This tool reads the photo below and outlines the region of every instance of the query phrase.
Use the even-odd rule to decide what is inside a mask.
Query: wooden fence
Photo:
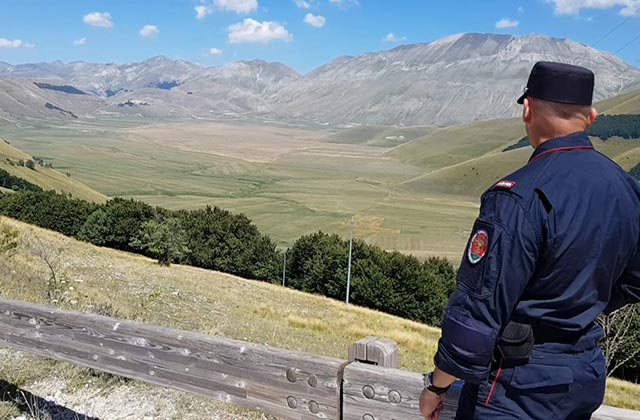
[[[34,354],[53,358],[115,374],[220,400],[243,407],[260,410],[284,419],[420,420],[418,400],[422,387],[422,374],[400,370],[398,345],[389,340],[370,337],[353,344],[349,350],[349,361],[165,328],[89,314],[72,312],[28,303],[0,299],[0,344]],[[637,412],[603,408],[596,419],[640,419]],[[459,388],[458,383],[448,394],[443,420],[451,419],[455,413]]]

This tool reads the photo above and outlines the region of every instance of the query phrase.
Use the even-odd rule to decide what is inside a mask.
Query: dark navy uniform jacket
[[[437,367],[461,379],[476,383],[486,379],[490,371],[496,343],[509,320],[544,326],[574,337],[561,351],[578,350],[595,347],[603,332],[594,320],[604,311],[610,312],[628,303],[640,301],[640,185],[616,164],[595,150],[587,136],[583,132],[547,141],[538,147],[527,165],[498,183],[483,194],[479,216],[475,223],[458,275],[457,289],[451,297],[442,326],[442,335],[435,361]],[[552,348],[554,343],[541,344]]]

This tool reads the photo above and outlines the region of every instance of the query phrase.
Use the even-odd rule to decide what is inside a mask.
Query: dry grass
[[[74,286],[74,296],[63,303],[67,309],[99,312],[116,317],[243,340],[268,345],[346,359],[349,344],[364,337],[373,335],[392,339],[401,346],[401,368],[421,372],[430,371],[440,333],[438,329],[374,311],[260,282],[246,280],[229,275],[186,266],[160,267],[151,260],[139,256],[97,247],[8,219],[0,219],[20,231],[22,237],[36,235],[56,246],[65,248],[60,276]],[[24,248],[1,269],[0,289],[3,297],[46,304],[45,287],[45,267]],[[97,377],[86,369],[77,368],[67,364],[29,356],[22,356],[0,365],[0,378],[20,386],[30,383],[43,376],[52,375],[64,378],[73,386],[81,386],[88,382],[109,383],[114,377]],[[640,410],[640,386],[612,379],[607,392],[607,404]],[[189,400],[196,406],[206,400],[191,396]],[[221,405],[206,401],[206,407],[220,409]]]
[[[0,401],[0,420],[11,420],[20,415],[20,411],[18,407],[14,403],[10,402]]]

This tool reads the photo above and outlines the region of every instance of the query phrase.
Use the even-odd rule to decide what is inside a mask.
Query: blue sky
[[[432,41],[448,35],[465,32],[484,32],[523,35],[534,33],[575,40],[590,45],[612,32],[597,43],[596,47],[616,54],[631,64],[640,65],[640,0],[473,0],[451,1],[429,0],[36,0],[0,0],[0,61],[18,63],[48,61],[133,62],[160,55],[184,59],[208,66],[255,58],[282,62],[301,72],[307,72],[339,56],[388,49],[401,44]],[[597,3],[598,9],[586,7]]]

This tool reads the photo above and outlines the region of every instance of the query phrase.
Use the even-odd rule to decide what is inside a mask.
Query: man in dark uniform
[[[585,68],[557,63],[539,62],[532,69],[524,95],[519,99],[529,140],[535,150],[527,165],[499,182],[483,194],[479,216],[475,223],[458,275],[457,289],[451,297],[442,326],[442,336],[435,359],[436,370],[425,377],[425,386],[420,401],[420,410],[426,419],[438,419],[446,391],[456,377],[464,380],[456,419],[589,419],[602,402],[605,389],[605,360],[597,344],[603,333],[596,320],[599,315],[640,300],[640,185],[617,165],[595,150],[584,131],[596,120],[597,112],[591,107],[594,82],[594,74]]]

